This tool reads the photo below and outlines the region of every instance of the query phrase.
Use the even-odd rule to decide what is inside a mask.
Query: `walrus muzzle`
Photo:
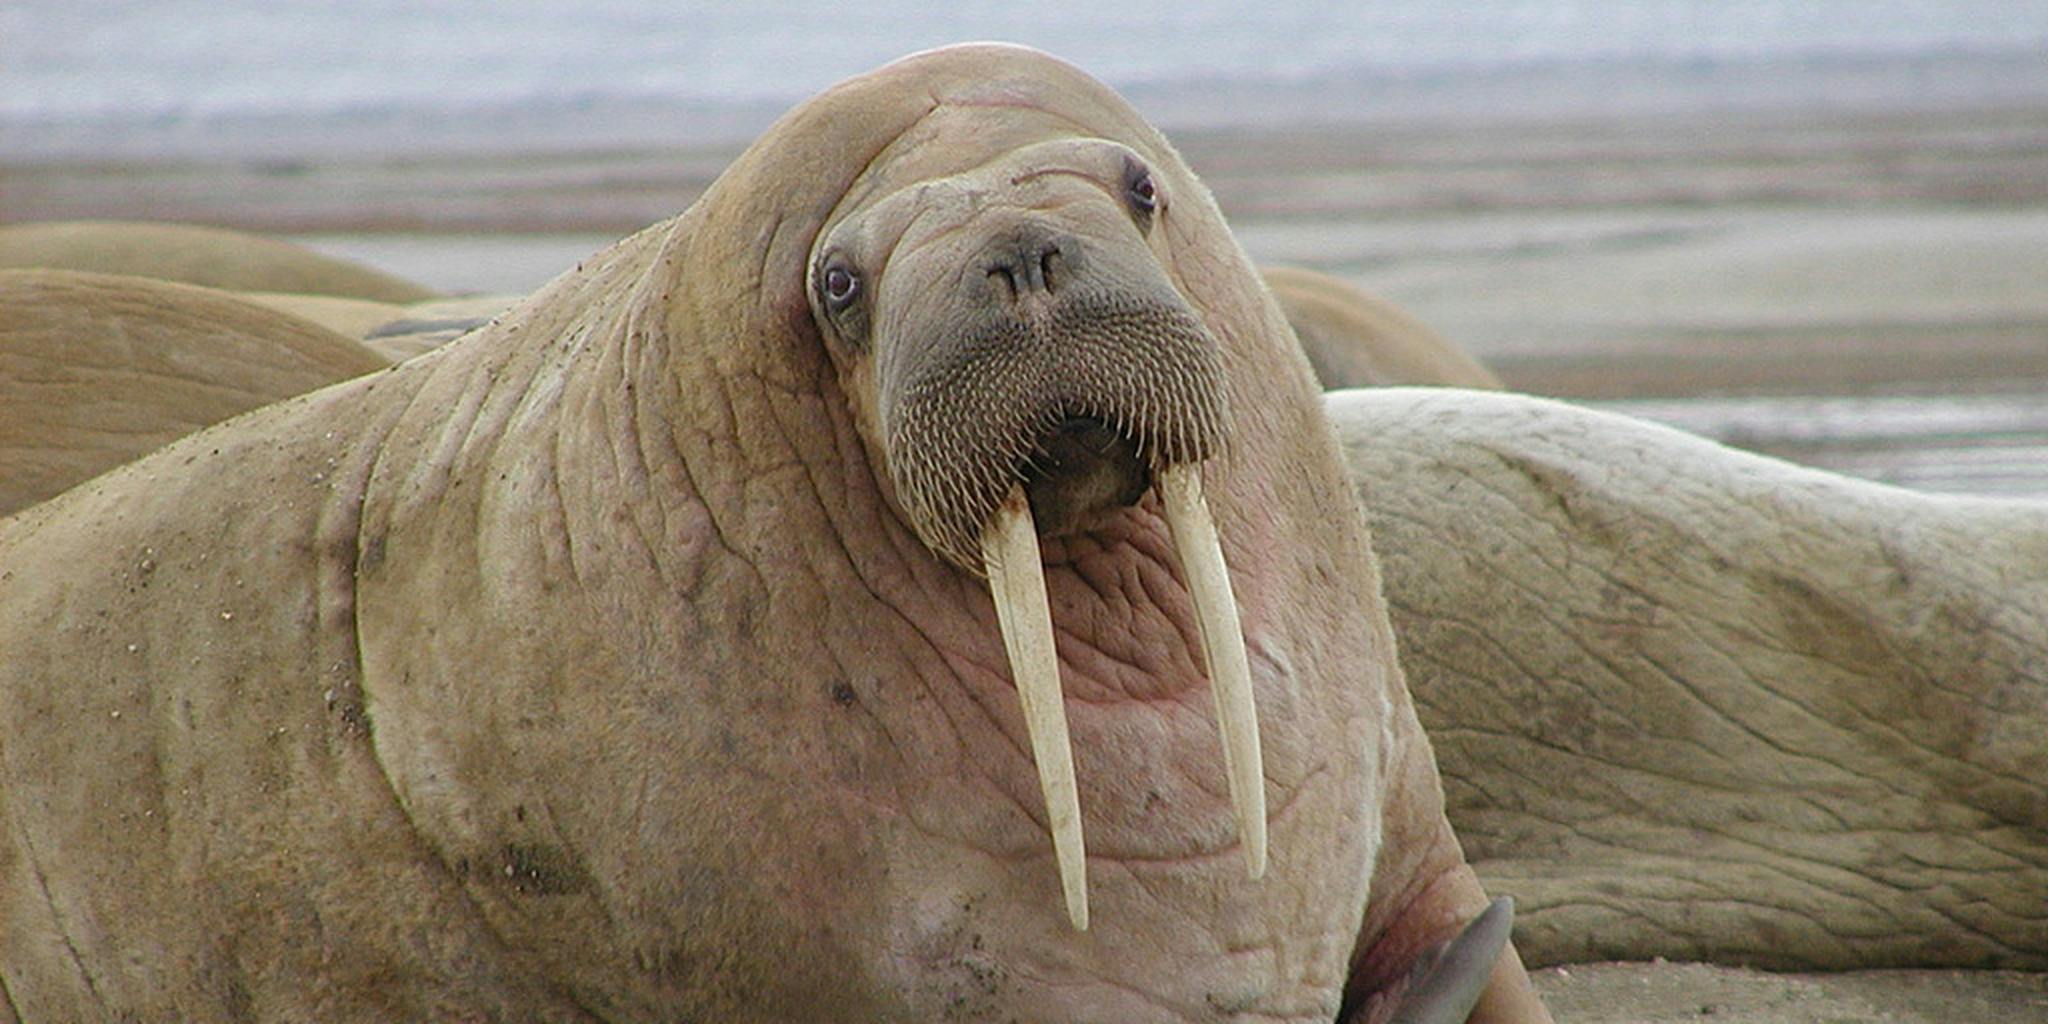
[[[936,553],[969,571],[986,573],[1028,728],[1070,919],[1081,930],[1088,922],[1084,847],[1076,786],[1039,545],[1039,533],[1073,532],[1112,506],[1134,504],[1148,487],[1157,491],[1197,618],[1222,738],[1226,774],[1249,872],[1254,879],[1264,872],[1266,837],[1262,761],[1246,651],[1227,568],[1203,492],[1200,465],[1221,447],[1225,418],[1223,376],[1215,339],[1159,274],[1152,287],[1114,290],[1077,285],[1053,302],[1027,309],[999,303],[984,316],[966,316],[964,329],[896,341],[880,367],[882,421],[892,481],[910,524]]]

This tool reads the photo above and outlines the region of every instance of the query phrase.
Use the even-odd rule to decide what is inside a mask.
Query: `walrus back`
[[[225,229],[173,223],[105,221],[32,222],[0,227],[0,267],[35,267],[142,276],[237,291],[258,291],[341,296],[396,303],[420,302],[439,297],[433,290],[368,267],[324,255],[286,241]]]

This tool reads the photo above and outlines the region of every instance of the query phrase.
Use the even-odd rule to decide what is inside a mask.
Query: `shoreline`
[[[1196,75],[1112,84],[1150,121],[1172,135],[1277,126],[1290,129],[1349,131],[1410,125],[1477,126],[1583,118],[1641,120],[1666,117],[1837,116],[1877,112],[1930,114],[1995,108],[2036,109],[2048,102],[2048,67],[2030,50],[1965,48],[1913,53],[1818,54],[1732,59],[1615,58],[1533,61],[1487,66],[1386,67],[1323,71],[1250,80]],[[310,113],[213,112],[181,115],[0,118],[0,152],[17,168],[36,165],[241,160],[276,163],[364,158],[536,156],[742,146],[808,93],[743,97],[594,95],[436,107],[368,105]]]

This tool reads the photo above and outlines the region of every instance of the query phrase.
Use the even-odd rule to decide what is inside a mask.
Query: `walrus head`
[[[939,558],[988,579],[1031,738],[1072,922],[1087,927],[1085,865],[1077,795],[1038,539],[1089,531],[1156,490],[1196,612],[1223,737],[1225,769],[1250,876],[1264,873],[1266,827],[1259,739],[1245,648],[1229,577],[1202,490],[1201,467],[1228,444],[1225,379],[1218,341],[1163,268],[1159,251],[1173,199],[1140,153],[1100,137],[1057,137],[1025,145],[999,140],[985,149],[945,147],[959,165],[902,172],[901,159],[930,161],[929,148],[899,145],[883,153],[833,214],[813,247],[807,274],[811,310],[843,375],[850,402],[898,514]],[[946,129],[929,118],[904,137]]]

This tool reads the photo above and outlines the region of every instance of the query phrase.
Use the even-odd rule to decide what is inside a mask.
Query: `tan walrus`
[[[1373,559],[1304,360],[1210,199],[1161,137],[1097,82],[1034,51],[981,45],[922,54],[840,85],[785,116],[687,212],[588,261],[485,329],[407,363],[215,426],[0,525],[0,988],[22,1018],[590,1019],[1459,1021],[1547,1021],[1442,814],[1436,772],[1397,669]]]
[[[1475,359],[1408,312],[1333,276],[1304,268],[1271,265],[1261,272],[1298,338],[1319,382],[1327,389],[1370,386],[1425,385],[1501,389],[1501,381]]]
[[[384,367],[387,361],[357,341],[215,290],[142,278],[50,270],[0,270],[0,517],[34,503],[196,430],[252,408]]]
[[[1927,495],[1792,466],[1631,419],[1526,397],[1420,389],[1337,392],[1327,400],[1384,559],[1386,593],[1421,716],[1440,749],[1450,812],[1482,876],[1522,904],[1516,943],[1536,963],[1660,957],[1796,969],[1975,966],[2048,970],[2048,503]]]
[[[47,268],[148,277],[235,291],[326,295],[404,304],[437,298],[435,291],[384,272],[325,255],[287,241],[222,228],[170,223],[113,221],[57,221],[0,225],[0,268]]]

